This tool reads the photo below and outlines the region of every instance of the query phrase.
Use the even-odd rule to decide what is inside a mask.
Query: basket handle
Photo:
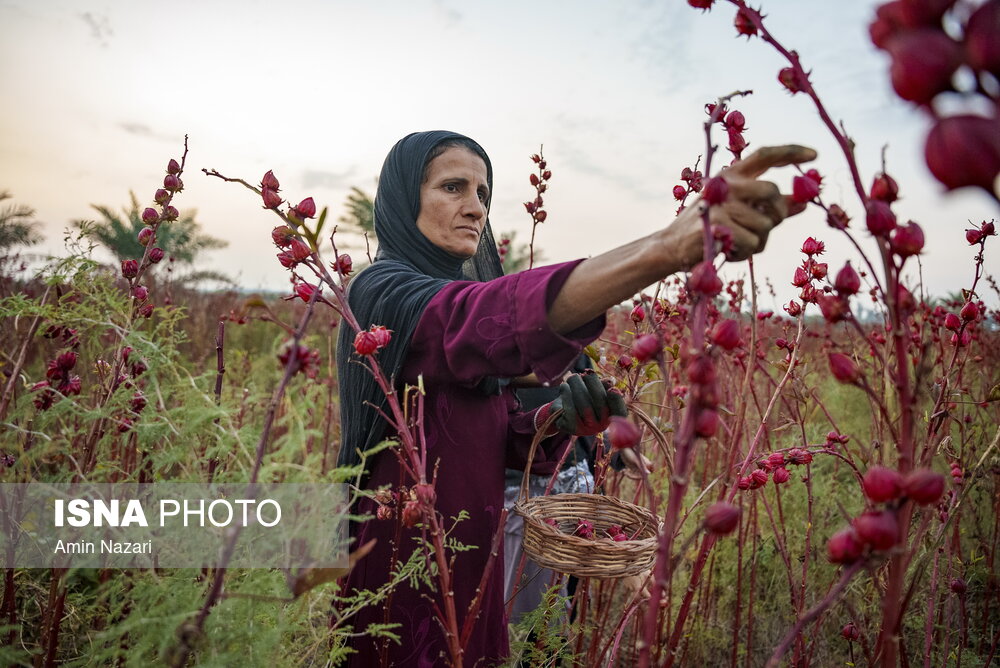
[[[551,426],[562,413],[561,409],[551,413],[543,423],[537,430],[532,440],[525,466],[523,475],[520,494],[518,498],[518,503],[525,503],[528,499],[529,481],[530,471],[537,448],[541,441],[549,437],[545,435]]]

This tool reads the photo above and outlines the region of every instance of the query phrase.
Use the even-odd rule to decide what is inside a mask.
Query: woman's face
[[[490,195],[487,180],[487,168],[482,159],[464,147],[450,147],[430,162],[427,171],[427,177],[420,189],[420,210],[416,223],[419,230],[436,246],[458,257],[466,259],[475,255],[487,216],[486,204]]]

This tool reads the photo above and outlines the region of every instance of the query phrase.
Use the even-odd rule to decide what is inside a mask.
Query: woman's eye
[[[458,187],[454,184],[445,184],[444,188],[446,192],[453,193],[458,191]]]
[[[484,203],[486,202],[487,196],[486,198],[486,193],[482,191],[479,191],[478,194],[479,200]]]

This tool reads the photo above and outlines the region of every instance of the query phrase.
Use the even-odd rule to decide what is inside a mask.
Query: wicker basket
[[[660,522],[649,510],[613,497],[594,494],[577,493],[535,497],[525,501],[522,497],[513,509],[524,518],[523,549],[538,564],[556,571],[581,577],[602,578],[616,578],[640,573],[651,567],[655,559]],[[635,539],[620,542],[588,539],[572,535],[580,518],[592,522],[596,533],[601,534],[610,526],[617,525]],[[556,520],[558,528],[546,523],[546,519]]]

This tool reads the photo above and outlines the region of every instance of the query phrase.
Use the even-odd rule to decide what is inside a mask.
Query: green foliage
[[[0,253],[6,253],[18,246],[26,246],[35,244],[41,241],[41,236],[38,229],[39,223],[34,220],[35,210],[28,206],[10,203],[0,207]],[[8,191],[0,189],[0,202],[10,199],[13,195]]]

